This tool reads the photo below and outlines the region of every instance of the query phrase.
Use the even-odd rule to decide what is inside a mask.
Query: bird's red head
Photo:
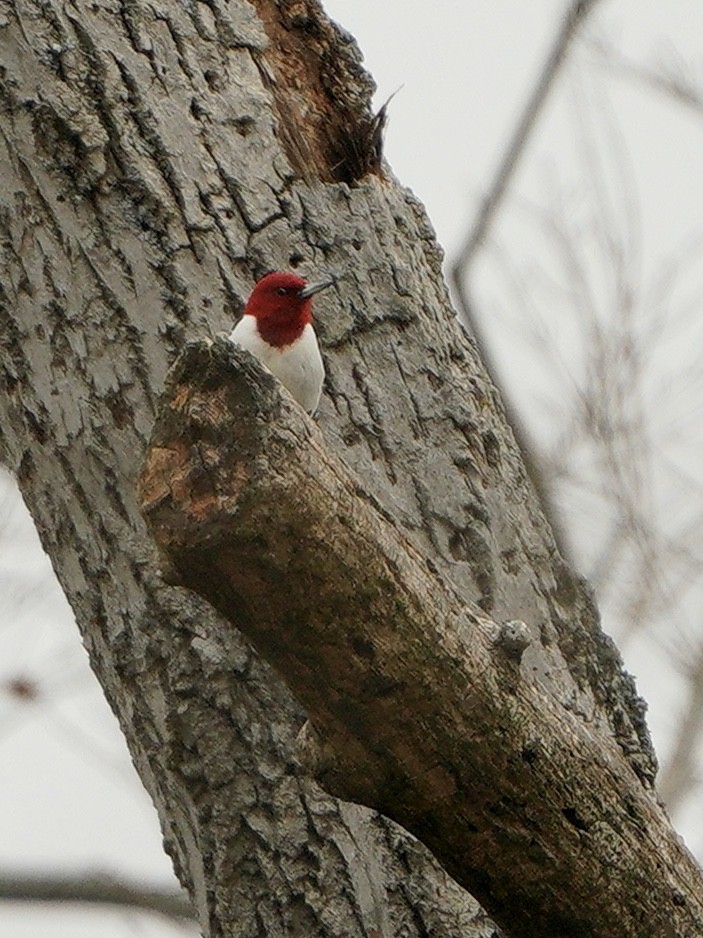
[[[292,344],[301,334],[306,325],[312,321],[312,295],[333,283],[331,279],[314,284],[310,284],[300,276],[286,272],[274,272],[266,275],[256,284],[247,302],[244,313],[256,317],[258,331],[262,338],[273,346],[280,347]]]

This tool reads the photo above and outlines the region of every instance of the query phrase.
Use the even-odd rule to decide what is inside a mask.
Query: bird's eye
[[[284,287],[280,287],[276,289],[276,292],[279,296],[283,296],[287,294],[287,289]]]

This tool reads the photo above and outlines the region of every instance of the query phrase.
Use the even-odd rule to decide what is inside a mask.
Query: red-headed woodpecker
[[[324,368],[312,322],[312,296],[336,282],[333,277],[313,284],[294,274],[283,272],[268,273],[257,282],[246,304],[243,317],[236,325],[230,335],[230,340],[252,353],[267,368],[275,375],[307,412],[314,413],[318,405],[324,377]]]

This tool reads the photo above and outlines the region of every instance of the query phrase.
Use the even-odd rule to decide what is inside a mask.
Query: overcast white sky
[[[0,609],[0,683],[19,672],[37,678],[49,696],[32,707],[20,706],[0,695],[0,870],[8,868],[106,869],[139,879],[166,881],[168,870],[154,813],[134,777],[119,736],[86,666],[69,611],[55,588],[47,584],[48,568],[37,563],[19,508],[2,503],[0,513],[9,516],[0,533]],[[379,87],[378,104],[401,87],[391,105],[386,154],[397,177],[423,200],[449,257],[457,249],[552,38],[565,0],[436,0],[422,3],[405,0],[326,0],[328,13],[355,35]],[[515,185],[515,195],[494,237],[519,267],[537,264],[540,252],[533,252],[534,230],[525,222],[524,203],[540,203],[558,188],[580,186],[584,167],[575,144],[579,101],[585,100],[601,138],[609,120],[622,137],[622,155],[636,198],[642,240],[641,277],[646,282],[662,260],[702,233],[703,189],[701,182],[703,119],[630,81],[617,78],[581,47],[565,83],[549,107]],[[703,11],[699,0],[603,0],[590,32],[607,38],[631,58],[672,67],[684,62],[703,78]],[[0,933],[19,938],[116,938],[130,933],[153,938],[177,933],[155,920],[107,913],[32,912],[0,905]],[[497,264],[486,261],[479,269],[478,290],[499,359],[514,394],[537,395],[542,385],[505,311],[508,300]],[[651,724],[663,747],[676,709],[676,686],[670,673],[646,662],[635,647],[628,661],[652,703]],[[543,310],[544,317],[554,316],[559,331],[558,310]],[[689,343],[695,366],[701,348]],[[690,825],[699,824],[700,815],[692,811]],[[598,107],[612,116],[600,121]]]

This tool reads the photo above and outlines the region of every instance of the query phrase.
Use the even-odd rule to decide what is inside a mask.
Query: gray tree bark
[[[328,375],[319,420],[327,445],[356,471],[364,485],[464,597],[499,621],[520,618],[536,638],[522,659],[559,706],[618,742],[645,787],[656,770],[640,702],[600,624],[587,588],[562,562],[540,512],[500,404],[471,343],[457,325],[441,276],[441,254],[421,205],[378,164],[376,125],[369,110],[370,87],[352,40],[327,20],[314,0],[211,3],[26,1],[0,10],[0,232],[0,353],[2,456],[14,472],[76,617],[94,669],[126,735],[133,760],[159,811],[167,850],[193,898],[205,935],[490,935],[495,927],[416,842],[381,817],[331,798],[292,770],[292,750],[305,714],[241,636],[193,594],[165,585],[135,501],[134,484],[166,372],[185,340],[229,327],[255,277],[274,267],[340,274],[336,295],[320,297],[316,308]]]

